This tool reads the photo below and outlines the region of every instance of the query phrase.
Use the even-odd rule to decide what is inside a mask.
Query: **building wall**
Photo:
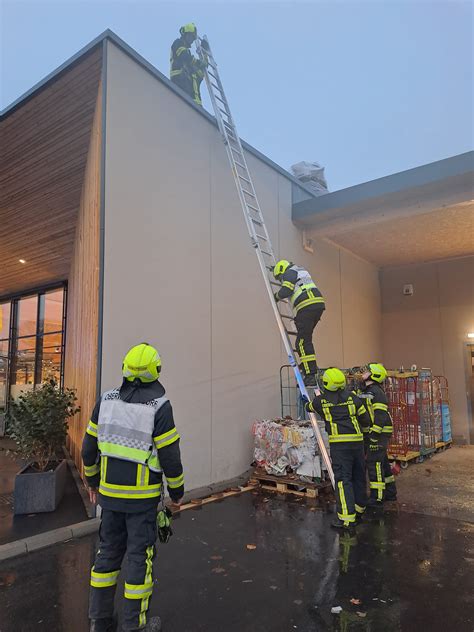
[[[449,383],[454,440],[462,443],[469,442],[471,421],[468,408],[465,363],[467,333],[474,331],[474,256],[443,262],[382,269],[381,274],[383,341],[383,356],[387,365],[393,367],[416,365],[420,367],[429,367],[437,374],[445,375]],[[409,283],[414,285],[414,296],[406,296],[402,294],[403,285]]]
[[[102,370],[102,389],[119,384],[122,357],[130,345],[145,340],[158,346],[163,359],[163,380],[174,408],[176,421],[181,433],[188,489],[234,477],[246,470],[252,459],[251,421],[280,414],[279,368],[285,361],[277,329],[248,236],[221,138],[216,128],[158,80],[113,45],[108,44],[106,152],[104,318]],[[291,222],[291,181],[251,154],[248,160],[276,253],[308,267],[326,295],[328,307],[315,337],[320,365],[354,365],[380,356],[380,301],[376,268],[323,241],[316,243],[314,256],[302,250],[301,234]]]
[[[78,468],[82,471],[82,463],[80,452],[85,429],[96,400],[96,382],[98,343],[99,297],[99,218],[100,196],[100,167],[102,151],[101,133],[102,99],[102,86],[99,84],[95,112],[90,137],[89,147],[78,213],[74,247],[68,285],[67,322],[65,364],[65,386],[77,389],[78,401],[81,411],[69,422],[69,437],[68,446]]]

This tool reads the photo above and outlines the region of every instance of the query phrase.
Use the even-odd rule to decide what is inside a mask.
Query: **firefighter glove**
[[[161,543],[167,543],[172,535],[173,533],[171,525],[172,519],[172,514],[168,507],[164,507],[158,511],[157,518],[158,538]]]

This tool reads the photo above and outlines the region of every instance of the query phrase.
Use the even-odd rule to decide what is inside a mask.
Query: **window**
[[[63,370],[65,322],[65,288],[62,287],[14,299],[0,303],[0,435],[5,411],[10,398],[15,398],[22,392],[31,390],[47,380],[53,379],[60,385],[63,381]]]

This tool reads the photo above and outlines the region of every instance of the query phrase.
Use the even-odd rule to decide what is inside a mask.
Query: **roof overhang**
[[[318,197],[297,202],[293,206],[293,222],[305,230],[310,237],[322,237],[330,240],[381,266],[469,255],[474,253],[474,151],[466,153]]]

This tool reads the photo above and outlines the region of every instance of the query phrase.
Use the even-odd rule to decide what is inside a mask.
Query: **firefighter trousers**
[[[99,548],[91,574],[91,582],[89,608],[89,619],[96,619],[113,617],[115,589],[123,560],[126,554],[126,569],[124,593],[123,630],[138,630],[146,625],[148,611],[153,590],[153,560],[155,556],[155,545],[157,533],[156,517],[158,510],[154,507],[143,512],[129,513],[103,510],[99,536]]]
[[[366,475],[363,442],[347,442],[346,446],[342,443],[330,445],[331,458],[335,479],[336,509],[338,517],[347,526],[355,522],[357,513],[362,514],[365,510],[367,501],[366,488]]]
[[[296,347],[300,360],[300,370],[303,375],[316,375],[317,371],[317,365],[315,351],[312,338],[314,330],[322,316],[324,309],[320,304],[314,304],[303,308],[296,313],[294,322],[297,330]]]
[[[367,468],[368,472],[371,504],[376,503],[382,503],[384,499],[391,500],[396,499],[396,488],[394,474],[393,476],[387,454],[387,449],[389,441],[389,437],[383,436],[374,437],[372,434],[368,444],[367,457]]]

